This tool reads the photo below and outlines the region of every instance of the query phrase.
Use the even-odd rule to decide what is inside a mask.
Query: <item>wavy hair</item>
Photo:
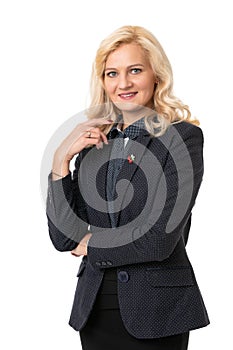
[[[173,74],[171,65],[161,45],[151,32],[142,27],[136,26],[123,26],[115,31],[105,39],[101,43],[96,55],[92,68],[91,83],[91,100],[90,107],[87,114],[89,119],[101,117],[111,118],[115,122],[121,112],[120,112],[109,98],[105,92],[104,85],[104,72],[107,59],[110,54],[122,45],[133,43],[138,45],[143,49],[155,75],[157,82],[154,93],[152,110],[154,115],[145,116],[145,126],[148,132],[153,136],[160,136],[165,132],[169,124],[182,121],[186,121],[199,126],[199,120],[191,118],[191,113],[188,106],[182,103],[182,101],[173,95]],[[106,134],[110,131],[112,125],[106,125],[101,127],[102,131]]]

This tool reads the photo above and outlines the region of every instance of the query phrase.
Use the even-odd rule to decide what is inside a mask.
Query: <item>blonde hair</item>
[[[173,75],[170,63],[161,45],[151,32],[142,27],[136,26],[123,26],[115,31],[105,39],[101,43],[96,55],[92,70],[91,83],[91,99],[90,108],[88,112],[88,118],[90,119],[99,117],[109,119],[116,121],[119,111],[109,98],[105,92],[104,85],[104,72],[107,59],[110,54],[122,45],[133,43],[139,45],[144,51],[154,73],[158,83],[155,89],[153,99],[153,105],[152,110],[156,111],[153,115],[145,116],[145,126],[148,132],[153,136],[159,136],[165,132],[169,124],[182,121],[186,121],[199,126],[199,121],[196,119],[191,119],[191,114],[188,106],[182,103],[178,98],[173,95]],[[102,127],[102,131],[107,134],[111,130],[111,125],[106,125]],[[157,121],[153,118],[156,114]]]

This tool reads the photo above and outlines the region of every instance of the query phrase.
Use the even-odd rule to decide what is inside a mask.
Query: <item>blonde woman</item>
[[[173,85],[172,70],[166,54],[154,35],[144,28],[135,26],[123,26],[101,42],[94,62],[91,83],[92,102],[88,112],[88,119],[77,126],[69,136],[63,141],[54,154],[52,171],[49,177],[47,212],[50,237],[56,249],[60,251],[71,251],[72,256],[83,256],[78,273],[78,281],[69,324],[79,332],[83,350],[153,349],[182,350],[188,349],[189,331],[209,325],[207,312],[190,262],[185,249],[190,228],[192,210],[202,181],[203,171],[203,136],[198,120],[192,118],[188,107],[173,95]],[[76,155],[75,170],[71,175],[70,162]]]

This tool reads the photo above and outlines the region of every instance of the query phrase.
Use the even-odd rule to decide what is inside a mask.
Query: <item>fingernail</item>
[[[96,144],[96,148],[98,149],[102,149],[103,147],[103,142],[99,142],[101,143]]]
[[[106,121],[113,122],[113,120],[109,119]]]

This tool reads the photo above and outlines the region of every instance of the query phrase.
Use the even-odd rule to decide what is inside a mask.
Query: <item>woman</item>
[[[49,177],[47,212],[50,238],[58,251],[70,251],[75,256],[83,256],[78,273],[78,281],[69,324],[80,333],[83,350],[124,349],[162,349],[183,350],[188,348],[189,331],[209,324],[208,316],[185,248],[191,223],[191,212],[197,196],[203,175],[203,136],[198,121],[191,119],[189,108],[172,94],[173,83],[171,66],[160,44],[152,34],[142,27],[125,26],[117,30],[102,42],[96,56],[92,77],[92,102],[88,114],[88,120],[78,125],[62,143],[55,152],[52,171]],[[72,176],[69,168],[70,162],[78,154]]]

